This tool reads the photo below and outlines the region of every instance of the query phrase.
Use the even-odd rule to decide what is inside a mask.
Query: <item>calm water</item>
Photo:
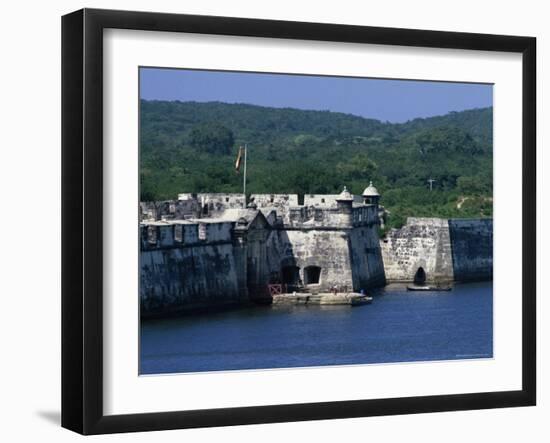
[[[265,306],[212,314],[203,314],[176,319],[148,321],[143,323],[141,338],[141,374],[271,368],[458,359],[492,357],[493,348],[492,295],[492,282],[469,284],[457,284],[451,292],[408,292],[401,287],[388,287],[375,293],[373,303],[362,307],[338,306],[329,307],[315,306],[272,307]]]

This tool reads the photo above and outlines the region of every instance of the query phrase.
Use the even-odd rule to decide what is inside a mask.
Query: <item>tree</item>
[[[366,154],[360,153],[350,158],[344,162],[341,162],[336,165],[336,172],[341,175],[344,181],[361,180],[368,184],[367,180],[373,180],[378,167],[376,163],[369,158]]]
[[[459,112],[426,119],[418,119],[402,124],[384,123],[355,116],[325,111],[309,111],[287,108],[271,108],[241,104],[181,102],[141,101],[140,144],[141,200],[162,200],[175,198],[179,192],[242,192],[242,176],[234,172],[235,144],[250,142],[247,173],[250,193],[318,193],[339,194],[344,184],[353,193],[360,195],[371,179],[382,195],[381,203],[390,212],[387,227],[398,227],[409,217],[451,217],[490,216],[492,212],[492,108]],[[436,180],[431,193],[427,182],[430,178]]]
[[[214,154],[228,155],[232,152],[232,148],[234,144],[234,137],[232,131],[220,124],[216,123],[204,123],[194,127],[191,132],[190,137],[190,143],[192,147],[198,150],[203,150],[209,153]]]

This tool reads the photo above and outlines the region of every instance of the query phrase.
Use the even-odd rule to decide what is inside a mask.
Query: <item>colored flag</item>
[[[235,164],[235,169],[237,173],[240,172],[240,169],[244,153],[244,149],[243,147],[239,147],[239,149],[237,157]]]

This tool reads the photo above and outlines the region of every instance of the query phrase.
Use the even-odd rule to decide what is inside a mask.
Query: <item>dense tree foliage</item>
[[[470,110],[427,119],[417,119],[401,124],[393,124],[346,114],[323,111],[309,111],[287,108],[270,108],[241,104],[151,101],[142,101],[140,117],[140,160],[141,198],[145,200],[174,198],[179,192],[242,192],[242,175],[235,173],[233,166],[238,146],[245,143],[249,145],[247,193],[339,193],[344,185],[359,195],[372,179],[382,195],[382,203],[389,211],[389,226],[400,226],[408,216],[473,217],[492,216],[492,108]],[[431,192],[428,179],[433,179]]]
[[[231,131],[219,123],[202,123],[192,128],[190,135],[190,145],[197,150],[203,150],[211,154],[215,154],[226,155],[231,153],[234,143],[234,139],[232,131]]]

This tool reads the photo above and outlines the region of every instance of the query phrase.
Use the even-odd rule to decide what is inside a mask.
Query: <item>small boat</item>
[[[412,291],[450,291],[453,287],[449,285],[444,286],[442,285],[418,285],[412,284],[414,285],[409,285],[407,286],[407,290]]]
[[[362,297],[358,297],[351,300],[351,306],[360,306],[372,303],[373,298],[368,296],[364,296]]]

